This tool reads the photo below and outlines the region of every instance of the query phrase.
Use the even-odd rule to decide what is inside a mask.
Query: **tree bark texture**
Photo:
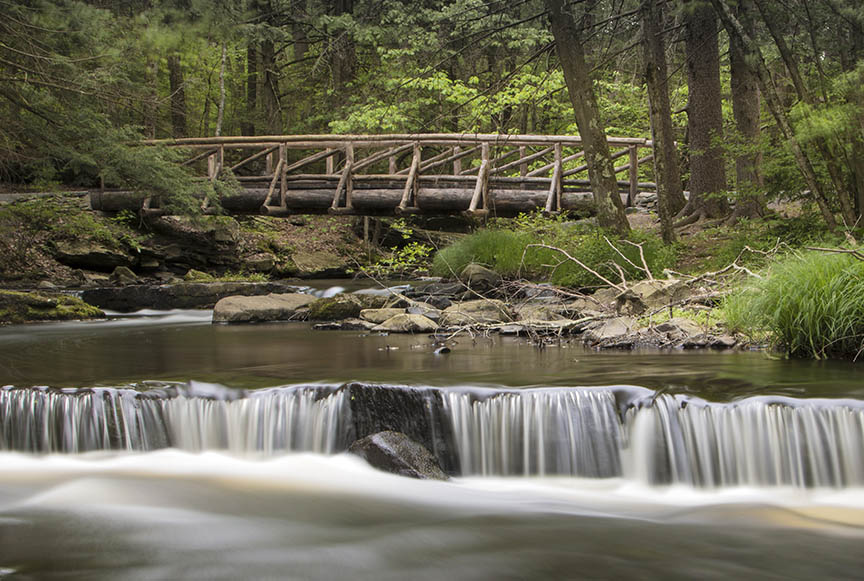
[[[791,149],[797,164],[812,194],[829,229],[836,230],[837,224],[824,190],[817,177],[811,161],[797,139],[769,73],[760,49],[735,15],[726,0],[711,0],[730,36],[737,36],[745,57],[749,63],[756,63],[754,67],[765,102],[776,122],[781,133]]]
[[[258,64],[258,54],[256,44],[250,40],[247,46],[246,81],[246,118],[243,124],[242,131],[243,135],[255,135],[255,122],[257,115],[257,94],[258,76],[257,72]]]
[[[281,133],[283,127],[281,110],[279,102],[278,79],[276,68],[276,57],[274,43],[268,40],[260,43],[260,60],[261,68],[258,75],[260,83],[259,91],[263,117],[266,132],[271,135]]]
[[[582,33],[564,0],[544,0],[549,14],[550,26],[573,108],[585,152],[585,159],[597,210],[598,223],[623,235],[629,232],[629,224],[619,192],[612,161],[590,76],[590,68],[585,61]]]
[[[732,224],[741,218],[756,218],[764,215],[765,210],[763,192],[763,183],[760,170],[762,156],[760,148],[760,94],[758,82],[754,69],[755,63],[750,63],[745,56],[745,52],[738,37],[730,34],[730,54],[731,92],[733,111],[737,132],[741,141],[735,162],[736,187],[738,196],[737,205],[731,218]],[[753,36],[755,32],[755,8],[750,0],[740,0],[737,7],[737,17],[748,35]]]
[[[685,0],[684,6],[686,63],[689,95],[687,111],[689,123],[690,196],[686,213],[696,213],[705,218],[719,218],[729,213],[729,206],[725,197],[727,186],[722,142],[723,128],[717,15],[708,0]]]
[[[643,60],[645,68],[645,76],[648,92],[652,137],[654,144],[654,160],[658,197],[657,203],[663,239],[667,242],[673,242],[675,238],[673,223],[675,216],[685,205],[680,179],[677,151],[671,117],[671,111],[668,94],[667,73],[665,57],[665,44],[661,35],[663,19],[661,9],[656,0],[642,0],[641,7]]]
[[[187,137],[188,133],[185,88],[181,59],[180,54],[170,54],[167,59],[167,65],[169,70],[170,114],[172,129],[172,136],[175,138]]]

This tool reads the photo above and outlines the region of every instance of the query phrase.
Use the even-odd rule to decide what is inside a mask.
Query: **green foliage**
[[[602,230],[582,224],[568,222],[560,216],[547,221],[537,213],[520,216],[512,221],[509,229],[502,228],[502,222],[496,222],[493,228],[480,230],[439,251],[433,259],[432,273],[441,276],[452,276],[459,273],[468,263],[475,262],[493,269],[505,277],[523,277],[548,281],[559,285],[575,287],[590,287],[604,284],[602,280],[555,249],[532,247],[533,244],[543,244],[563,250],[605,278],[618,282],[622,271],[627,281],[645,278],[645,273],[634,265],[642,266],[638,248]],[[674,249],[664,245],[658,237],[634,230],[628,240],[635,244],[641,244],[649,270],[657,274],[672,264],[675,256]]]
[[[766,278],[744,288],[726,300],[723,309],[723,316],[730,328],[757,337],[766,335],[789,356],[821,359],[835,357],[856,358],[864,347],[864,262],[848,255],[829,255],[813,252],[800,255],[791,255],[772,266]]]
[[[819,215],[814,212],[804,212],[798,216],[785,218],[775,216],[764,220],[742,220],[733,227],[722,227],[700,234],[704,236],[728,238],[712,251],[712,258],[705,267],[709,270],[718,270],[730,264],[740,256],[739,265],[760,268],[766,265],[768,258],[757,251],[771,251],[780,241],[784,245],[780,250],[784,253],[790,249],[798,249],[810,245],[823,245],[830,246],[838,244],[842,241],[839,235],[828,231]],[[757,252],[742,252],[747,247]]]
[[[394,248],[382,258],[366,269],[368,273],[374,276],[389,277],[405,276],[427,268],[429,264],[429,259],[433,249],[428,245],[417,242],[411,242],[400,248]]]

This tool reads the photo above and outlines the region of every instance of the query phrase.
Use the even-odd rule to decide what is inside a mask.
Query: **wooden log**
[[[393,167],[391,173],[397,173],[395,170],[396,156],[412,148],[414,144],[406,144],[399,147],[390,148],[382,152],[374,153],[359,161],[355,165],[355,173],[379,161],[386,159],[392,160]]]
[[[539,168],[528,173],[526,177],[532,177],[539,176],[551,170],[557,165],[553,162]],[[585,153],[584,150],[561,159],[563,164],[584,157]],[[562,176],[568,174],[562,174]]]
[[[489,166],[490,162],[489,157],[489,144],[483,143],[481,151],[481,163],[476,180],[475,186],[468,210],[472,212],[478,209],[481,200],[486,201],[486,193],[488,189]]]
[[[516,167],[520,167],[520,175],[524,176],[528,176],[528,168],[527,164],[548,154],[554,151],[554,146],[545,148],[539,151],[529,155],[524,155],[524,146],[520,146],[520,158],[503,166],[492,169],[492,174],[498,174]]]
[[[434,143],[449,143],[453,145],[474,144],[485,142],[496,145],[522,145],[562,143],[562,145],[582,145],[581,136],[565,135],[454,134],[435,133],[427,134],[341,135],[329,134],[307,135],[232,136],[169,139],[147,140],[140,142],[144,145],[195,146],[220,145],[235,147],[251,144],[270,144],[284,142],[290,147],[296,147],[300,144],[315,143],[334,143],[343,145],[347,142],[352,142],[356,145],[369,143],[392,142],[411,142],[416,141]],[[612,146],[620,145],[624,146],[631,145],[652,146],[650,140],[642,138],[607,137],[607,141]]]
[[[626,204],[627,207],[632,207],[635,202],[635,198],[638,193],[638,167],[639,163],[638,158],[638,149],[634,146],[630,146],[629,151],[629,186]]]
[[[191,164],[204,158],[209,156],[217,150],[210,148],[206,149],[201,153],[188,160],[185,161],[180,164],[182,166],[192,165]]]
[[[419,187],[416,196],[416,213],[427,215],[443,215],[460,213],[469,209],[474,192],[472,188],[443,188]],[[513,217],[521,213],[544,208],[548,192],[540,190],[498,189],[489,191],[486,208],[492,216]],[[263,210],[269,215],[326,214],[331,212],[333,188],[312,189],[292,190],[286,198],[286,207],[270,206]],[[401,200],[402,190],[395,189],[355,189],[351,209],[339,208],[340,213],[348,212],[355,215],[393,216]],[[91,192],[91,206],[96,210],[115,212],[122,210],[140,211],[146,195],[129,191],[107,191],[103,192]],[[223,211],[232,214],[260,214],[268,193],[267,188],[246,189],[222,197],[220,201]],[[593,212],[593,201],[589,193],[568,191],[564,190],[561,199],[561,209],[589,213]],[[165,211],[155,207],[150,213],[154,215],[164,215]],[[218,210],[211,207],[207,212]]]
[[[560,208],[561,188],[561,179],[563,162],[562,155],[562,148],[560,144],[556,144],[554,148],[555,164],[547,198],[545,206],[545,212],[550,213]]]
[[[405,210],[413,197],[416,204],[416,183],[417,177],[421,163],[422,155],[422,150],[419,144],[414,143],[414,148],[412,161],[404,187],[402,197],[398,205],[399,210]]]

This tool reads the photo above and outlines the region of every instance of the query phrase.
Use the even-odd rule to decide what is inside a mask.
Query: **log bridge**
[[[280,217],[298,214],[339,214],[378,216],[420,214],[431,215],[454,214],[509,217],[539,209],[550,214],[570,210],[590,211],[593,204],[581,140],[578,136],[477,134],[404,134],[400,135],[300,135],[219,137],[145,141],[144,146],[164,146],[183,149],[189,156],[182,164],[211,182],[228,179],[229,174],[241,187],[220,197],[221,211],[233,214],[261,214]],[[639,166],[653,160],[652,142],[646,138],[607,138],[613,159],[623,159],[614,171],[623,175],[619,185],[626,204],[631,206],[638,191],[657,189],[653,182],[639,182]],[[158,215],[168,213],[155,198],[144,193],[107,189],[91,192],[92,209],[113,212],[125,209]],[[215,208],[206,208],[206,201],[201,203],[207,212],[217,212]],[[650,150],[640,158],[640,149]]]

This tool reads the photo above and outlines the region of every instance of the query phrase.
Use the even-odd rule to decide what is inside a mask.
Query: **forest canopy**
[[[858,225],[864,203],[864,7],[852,0],[460,0],[443,2],[436,0],[281,0],[31,1],[3,0],[0,27],[0,182],[22,185],[59,184],[90,187],[102,181],[174,195],[194,187],[166,149],[134,147],[140,139],[244,134],[481,132],[584,135],[593,115],[605,135],[655,138],[660,218],[665,221],[729,216],[731,199],[739,216],[756,217],[771,197],[798,198],[814,204],[829,227],[852,229]],[[587,96],[596,101],[596,110],[581,110]],[[691,192],[686,206],[681,189]]]

